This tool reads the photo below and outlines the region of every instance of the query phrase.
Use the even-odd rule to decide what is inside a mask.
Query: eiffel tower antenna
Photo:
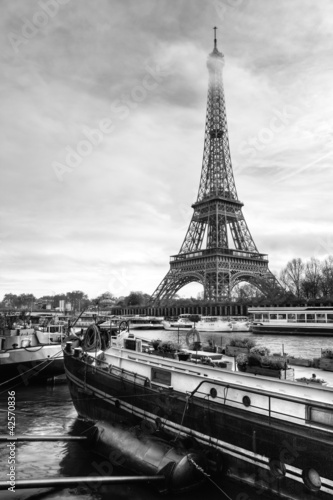
[[[249,230],[242,211],[243,204],[238,198],[233,172],[229,144],[226,110],[222,77],[222,70],[224,63],[224,55],[217,49],[216,28],[214,26],[214,50],[208,56],[207,65],[209,78],[203,160],[200,183],[196,202],[192,205],[193,215],[183,242],[178,254],[170,257],[170,269],[153,294],[152,301],[156,304],[165,299],[171,298],[182,287],[192,282],[202,283],[204,290],[204,296],[206,300],[218,301],[229,300],[232,288],[243,280],[254,285],[264,293],[283,289],[269,269],[267,255],[259,252]]]
[[[214,29],[214,49],[218,50],[217,49],[217,42],[216,33],[217,27],[212,28]]]

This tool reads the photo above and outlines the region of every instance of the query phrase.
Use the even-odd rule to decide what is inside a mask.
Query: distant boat
[[[176,320],[172,320],[170,321],[166,320],[162,321],[163,328],[168,331],[188,331],[192,329],[194,327],[195,323],[191,321],[186,317],[180,317]]]
[[[251,329],[251,322],[250,322],[248,317],[239,317],[235,316],[237,317],[232,317],[231,316],[230,321],[232,325],[232,330],[235,331],[250,331]]]
[[[328,307],[253,307],[248,310],[253,324],[251,329],[253,333],[264,334],[293,335],[333,336],[333,309]]]
[[[127,316],[123,318],[124,320],[128,321],[129,327],[131,330],[133,329],[154,330],[163,329],[163,325],[162,323],[163,319],[162,317],[148,316],[133,316],[129,317]]]
[[[172,331],[188,331],[195,327],[197,331],[202,332],[229,332],[233,330],[232,323],[225,318],[216,316],[202,316],[198,322],[194,322],[189,319],[190,315],[181,315],[177,321],[163,321],[163,325],[165,330]]]

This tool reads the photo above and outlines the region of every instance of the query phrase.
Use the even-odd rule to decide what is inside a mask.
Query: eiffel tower
[[[254,285],[264,293],[273,288],[280,288],[279,284],[268,268],[268,259],[266,254],[259,253],[247,225],[242,211],[243,203],[238,200],[230,154],[224,92],[222,77],[222,70],[224,63],[224,55],[217,50],[216,27],[214,27],[214,48],[207,61],[209,80],[203,160],[201,176],[197,200],[192,206],[194,210],[185,238],[178,254],[170,257],[170,269],[151,297],[154,304],[171,297],[184,286],[192,282],[198,282],[204,286],[204,299],[218,302],[229,299],[232,288],[238,283],[244,281]],[[232,238],[234,249],[228,244]]]

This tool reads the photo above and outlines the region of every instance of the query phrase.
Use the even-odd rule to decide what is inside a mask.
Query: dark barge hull
[[[204,399],[194,397],[188,398],[185,394],[166,388],[162,390],[143,377],[122,369],[110,370],[89,364],[86,357],[79,359],[64,353],[65,368],[70,390],[74,404],[79,415],[94,421],[103,420],[128,426],[139,425],[148,432],[154,433],[159,428],[174,437],[181,436],[186,439],[191,447],[195,446],[206,452],[217,481],[222,480],[225,475],[255,487],[257,496],[268,491],[281,498],[304,500],[331,500],[333,492],[333,438],[325,430],[304,428],[296,424],[290,423],[215,403],[213,398]],[[324,480],[319,491],[311,491],[304,483],[303,476],[304,472],[315,469]]]
[[[321,336],[326,336],[333,337],[333,326],[329,329],[325,328],[321,328],[317,326],[312,326],[306,327],[302,326],[282,325],[274,325],[264,324],[262,325],[253,325],[251,329],[252,333],[259,334],[271,334],[286,335]]]
[[[0,383],[3,384],[15,386],[18,384],[27,385],[35,383],[41,383],[56,376],[65,374],[63,357],[58,359],[48,359],[16,363],[6,364],[0,364]]]

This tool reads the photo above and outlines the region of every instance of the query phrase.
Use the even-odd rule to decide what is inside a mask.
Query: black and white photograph
[[[333,0],[0,0],[1,131],[0,212],[0,500],[203,500],[333,500],[333,78]]]

